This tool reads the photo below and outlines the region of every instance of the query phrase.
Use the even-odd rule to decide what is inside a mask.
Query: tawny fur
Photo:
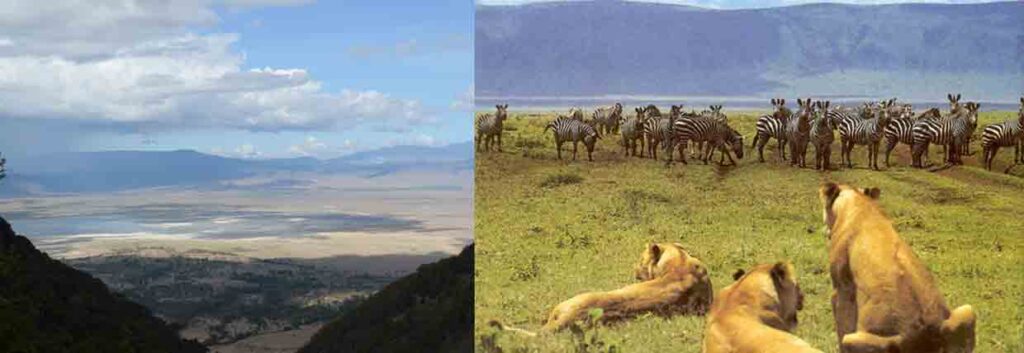
[[[846,185],[827,183],[820,189],[825,223],[829,230],[830,246],[829,253],[830,269],[834,291],[832,301],[840,352],[960,353],[973,351],[975,315],[971,306],[965,305],[950,312],[933,276],[912,250],[897,234],[890,221],[876,202],[881,192],[877,188],[859,189]]]
[[[644,313],[653,313],[666,316],[682,314],[704,315],[710,305],[713,295],[712,285],[705,265],[698,259],[689,255],[680,244],[661,243],[647,245],[635,270],[636,279],[642,282],[607,292],[591,292],[580,294],[560,303],[553,308],[540,332],[555,332],[565,328],[574,322],[588,316],[591,310],[599,308],[603,310],[601,320],[606,322],[624,319]],[[536,333],[504,325],[494,320],[490,325],[531,336]]]
[[[716,296],[707,320],[702,348],[702,353],[822,353],[791,333],[797,326],[797,312],[802,309],[803,295],[797,283],[795,271],[790,263],[781,262],[774,264],[764,264],[756,266],[747,273],[740,271],[735,275],[737,281],[720,291]]]

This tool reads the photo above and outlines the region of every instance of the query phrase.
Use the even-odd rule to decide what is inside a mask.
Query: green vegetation
[[[511,332],[500,332],[486,324],[491,320],[530,330],[539,330],[552,306],[581,292],[614,289],[634,282],[633,268],[646,242],[678,241],[709,266],[716,290],[729,284],[734,270],[786,258],[794,263],[807,298],[796,333],[824,352],[836,352],[837,342],[829,300],[831,288],[818,187],[825,180],[882,188],[881,203],[903,237],[934,273],[950,306],[970,304],[979,312],[977,352],[1024,352],[1024,309],[1020,306],[1024,293],[1024,236],[1024,167],[1015,167],[1009,175],[1000,173],[1013,157],[1012,149],[1002,149],[992,173],[979,168],[980,150],[976,138],[966,165],[932,172],[910,168],[908,147],[899,145],[893,155],[893,167],[878,172],[867,169],[866,149],[860,145],[853,153],[855,169],[826,172],[793,168],[776,161],[774,139],[765,149],[766,164],[759,163],[750,148],[756,113],[729,113],[730,123],[745,135],[746,155],[737,168],[695,163],[665,167],[663,161],[624,157],[617,136],[602,138],[593,161],[557,161],[551,137],[541,133],[552,114],[530,116],[510,113],[505,138],[506,151],[476,154],[475,233],[478,253],[475,300],[476,347],[487,352],[552,352],[606,351],[639,352],[700,352],[704,317],[681,316],[669,318],[647,315],[608,326],[585,328],[585,337],[570,330],[549,336],[527,337]],[[985,124],[1011,119],[1017,112],[982,113],[978,134]],[[580,182],[553,187],[541,187],[553,175],[576,175]],[[932,147],[932,160],[941,160],[941,148]],[[839,162],[838,143],[833,149],[832,162]],[[600,345],[588,344],[593,337],[599,337]],[[809,147],[808,160],[813,161],[813,147]]]
[[[0,352],[48,353],[129,352],[206,352],[205,348],[196,342],[181,340],[175,330],[153,315],[144,307],[109,291],[101,281],[50,258],[36,249],[27,238],[15,235],[6,221],[0,218]]]
[[[420,266],[415,273],[397,280],[366,299],[363,303],[320,330],[299,353],[363,352],[466,352],[472,350],[471,334],[473,319],[472,313],[474,262],[473,245],[469,245],[457,256]]]
[[[355,305],[368,294],[378,290],[396,278],[343,271],[311,265],[288,259],[267,260],[225,261],[180,256],[160,257],[147,257],[120,255],[68,260],[69,265],[98,277],[130,299],[145,306],[161,317],[187,329],[192,328],[209,333],[200,340],[208,345],[232,342],[257,334],[297,328],[307,324],[327,321],[343,313]]]

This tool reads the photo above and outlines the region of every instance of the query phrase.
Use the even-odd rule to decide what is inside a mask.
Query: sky
[[[440,145],[471,141],[473,62],[473,3],[469,0],[406,1],[220,0],[74,0],[62,1],[6,0],[0,8],[0,151],[13,159],[66,151],[141,150],[169,150],[186,149],[238,158],[334,157],[359,151],[398,145]]]
[[[648,2],[687,5],[719,9],[736,9],[759,8],[787,6],[811,3],[819,3],[824,2],[868,5],[877,4],[910,3],[942,3],[946,4],[969,3],[978,3],[993,2],[989,0],[870,0],[831,0],[827,1],[815,0],[635,0],[638,2]],[[477,4],[486,5],[516,5],[541,2],[563,1],[565,0],[476,0]]]

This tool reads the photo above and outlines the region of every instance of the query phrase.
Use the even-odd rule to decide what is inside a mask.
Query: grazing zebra
[[[595,110],[592,115],[592,120],[596,122],[599,132],[603,134],[607,134],[618,133],[619,125],[622,118],[622,112],[623,108],[620,102],[608,107],[601,107]]]
[[[947,145],[946,162],[952,165],[961,164],[960,153],[962,145],[969,142],[970,137],[977,125],[977,111],[981,106],[973,102],[967,102],[963,109],[957,109],[955,114],[946,118],[934,120],[925,120],[913,128],[914,143],[913,154],[913,167],[922,168],[921,156],[930,144]]]
[[[789,119],[792,115],[792,111],[785,107],[785,99],[772,99],[771,102],[775,110],[772,115],[764,115],[759,118],[756,123],[756,134],[753,139],[751,147],[757,145],[758,151],[759,161],[764,163],[763,152],[764,146],[768,143],[770,138],[775,138],[778,142],[778,150],[782,160],[786,159],[785,154],[786,136],[785,129]]]
[[[890,119],[888,116],[888,102],[882,102],[880,109],[875,110],[877,117],[869,120],[844,118],[846,119],[839,120],[838,128],[840,133],[841,147],[841,156],[847,167],[852,169],[852,161],[851,154],[855,145],[866,145],[868,148],[868,156],[869,164],[872,169],[879,170],[877,162],[880,142],[883,136],[883,132]]]
[[[828,170],[830,166],[831,147],[834,141],[834,130],[837,128],[835,122],[829,117],[828,113],[830,101],[819,101],[814,103],[816,108],[814,112],[815,118],[811,125],[809,136],[810,143],[815,146],[815,166],[816,170]]]
[[[495,114],[487,113],[477,118],[476,125],[476,151],[480,152],[480,145],[483,141],[486,151],[490,151],[493,139],[497,138],[498,151],[502,153],[502,142],[501,135],[503,128],[503,123],[507,118],[507,112],[508,104],[503,105],[496,105],[497,110]]]
[[[575,161],[577,157],[578,142],[583,142],[587,148],[588,160],[593,162],[592,155],[596,141],[600,136],[595,128],[590,125],[575,119],[563,116],[559,116],[545,127],[544,132],[546,133],[549,129],[553,129],[557,153],[559,161],[561,158],[561,147],[564,142],[571,141],[573,144],[573,160]]]
[[[724,159],[728,157],[732,166],[736,164],[728,149],[732,147],[732,152],[741,160],[743,156],[743,136],[723,122],[711,117],[687,114],[674,121],[672,138],[666,146],[666,152],[669,156],[666,160],[666,165],[670,165],[673,161],[673,145],[678,144],[679,149],[680,161],[686,165],[685,149],[689,141],[703,141],[707,142],[706,152],[702,151],[702,161],[706,164],[716,148],[722,153],[720,164],[724,165]]]
[[[622,122],[620,129],[626,156],[636,156],[637,144],[639,140],[640,150],[640,157],[643,158],[644,148],[644,128],[646,119],[643,107],[635,108],[636,115],[628,118]]]
[[[806,151],[809,140],[809,135],[811,127],[810,122],[810,117],[813,112],[813,107],[811,103],[811,99],[802,100],[798,98],[798,104],[799,108],[795,118],[789,120],[785,129],[786,137],[790,150],[791,157],[790,164],[797,165],[802,168],[806,166]]]
[[[1018,113],[1018,119],[990,125],[985,128],[982,133],[981,142],[983,150],[983,161],[986,169],[991,170],[992,163],[1000,147],[1008,147],[1013,146],[1015,150],[1013,164],[1024,163],[1022,153],[1021,141],[1024,140],[1024,96],[1021,99],[1021,107]]]

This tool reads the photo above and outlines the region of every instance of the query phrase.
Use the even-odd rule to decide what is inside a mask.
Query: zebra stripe
[[[977,113],[978,105],[973,102],[968,102],[965,109],[957,109],[955,113],[943,119],[929,119],[921,121],[913,127],[914,155],[914,167],[921,167],[920,155],[930,144],[947,145],[947,161],[952,164],[960,164],[961,146],[969,142],[977,123]]]
[[[835,122],[829,118],[828,113],[830,106],[830,101],[820,101],[815,103],[815,109],[813,113],[814,118],[811,122],[811,129],[809,133],[809,143],[815,147],[815,168],[818,170],[828,170],[830,166],[831,147],[835,140],[834,133],[836,126]]]
[[[786,144],[786,128],[789,118],[788,116],[778,116],[781,114],[774,114],[772,115],[764,115],[759,117],[756,123],[756,134],[752,143],[752,147],[756,144],[758,149],[759,161],[764,163],[763,152],[764,146],[768,143],[771,138],[775,138],[778,142],[778,149],[782,160],[786,160],[784,147]]]
[[[802,101],[798,98],[798,103],[800,106],[795,118],[790,119],[787,123],[785,134],[791,153],[791,165],[798,165],[801,167],[806,167],[806,151],[809,140],[809,135],[811,127],[809,117],[813,110],[811,104],[811,100]]]
[[[544,132],[546,133],[549,129],[553,130],[558,159],[561,159],[561,147],[564,142],[573,142],[573,159],[575,162],[577,155],[578,143],[582,141],[587,149],[588,156],[588,160],[593,161],[592,155],[596,141],[600,137],[596,129],[592,126],[576,119],[563,116],[559,116],[545,127]]]
[[[851,154],[855,145],[864,145],[868,146],[868,152],[869,165],[874,169],[879,169],[877,165],[877,155],[879,144],[883,136],[883,131],[889,121],[886,109],[887,107],[882,106],[877,110],[878,118],[867,120],[846,116],[838,120],[839,122],[838,128],[842,145],[841,155],[848,168],[852,168],[852,161]],[[841,116],[846,114],[837,114],[834,116]]]
[[[671,128],[672,124],[672,117],[662,117],[656,107],[652,110],[650,105],[646,111],[647,118],[643,127],[644,135],[647,141],[647,149],[650,157],[657,160],[657,149],[660,144],[670,139]]]
[[[478,117],[476,123],[476,151],[480,152],[480,145],[482,141],[486,150],[490,151],[491,145],[494,139],[497,138],[498,152],[502,152],[502,145],[501,134],[503,130],[503,123],[507,118],[507,110],[508,104],[503,105],[496,105],[497,111],[493,114],[487,113]]]
[[[601,107],[595,110],[592,117],[598,127],[599,132],[609,134],[614,133],[618,133],[619,125],[622,118],[622,107],[621,103],[615,103],[617,104],[607,107]]]
[[[904,114],[902,118],[891,120],[885,128],[883,132],[886,141],[885,160],[885,166],[890,167],[890,158],[892,150],[900,143],[904,144],[912,149],[913,145],[913,128],[916,122],[912,117],[906,117]]]
[[[1024,114],[1021,114],[1018,120],[1012,120],[990,125],[983,130],[981,138],[981,144],[983,151],[983,159],[986,169],[991,170],[992,163],[1000,147],[1008,147],[1013,146],[1015,150],[1013,162],[1015,165],[1021,159],[1021,142],[1024,137]]]
[[[723,122],[711,117],[685,115],[674,121],[672,127],[672,138],[666,146],[667,159],[665,164],[670,164],[673,160],[673,150],[676,145],[679,149],[680,161],[686,164],[685,149],[689,142],[707,142],[707,147],[702,159],[706,165],[714,150],[717,149],[723,153],[722,159],[728,157],[731,163],[736,164],[727,148],[731,147],[738,158],[743,158],[743,148],[742,135]]]
[[[638,110],[637,115],[628,118],[622,122],[620,129],[619,128],[623,141],[623,145],[626,156],[636,156],[637,145],[637,141],[639,141],[640,147],[640,157],[643,157],[644,149],[644,125],[645,119],[642,110]]]

